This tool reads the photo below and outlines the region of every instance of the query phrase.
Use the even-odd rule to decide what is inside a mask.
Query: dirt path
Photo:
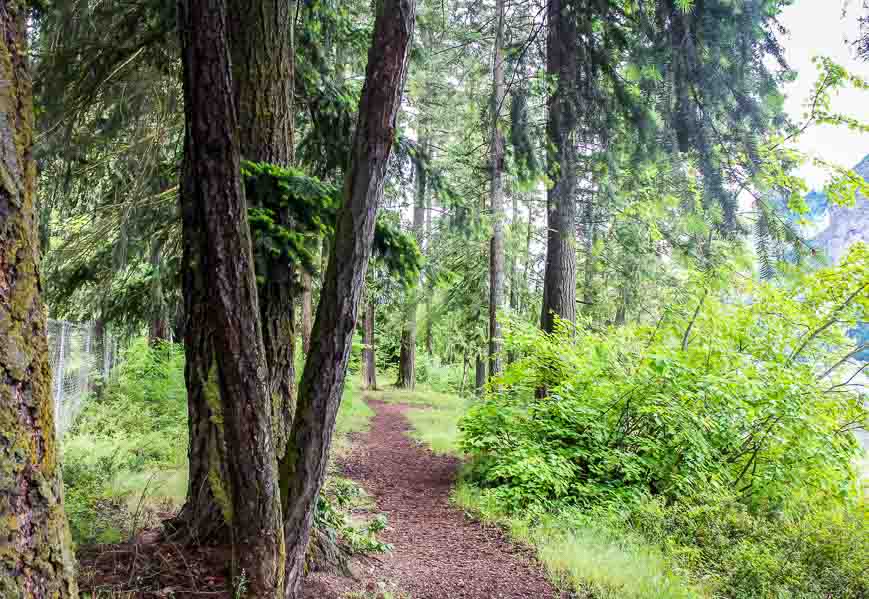
[[[360,483],[374,497],[378,510],[388,515],[389,528],[381,536],[395,548],[378,566],[378,576],[398,583],[400,589],[415,599],[488,599],[551,598],[560,596],[526,551],[511,544],[500,530],[471,521],[450,503],[449,497],[458,463],[456,458],[434,455],[404,434],[411,427],[403,413],[409,407],[369,400],[377,415],[372,419],[370,432],[361,436],[352,453],[342,464],[345,474]]]

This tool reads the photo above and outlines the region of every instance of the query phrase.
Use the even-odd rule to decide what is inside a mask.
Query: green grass
[[[628,535],[582,524],[576,513],[542,514],[533,520],[507,516],[497,506],[497,502],[474,487],[462,481],[454,491],[452,501],[474,517],[504,526],[516,542],[533,547],[552,581],[562,588],[571,589],[584,599],[699,599],[708,596],[695,588],[671,566],[656,548]]]
[[[458,441],[459,433],[457,425],[467,406],[467,400],[454,395],[437,392],[423,386],[413,391],[390,388],[380,391],[366,392],[366,397],[392,403],[398,403],[413,406],[406,414],[413,428],[409,435],[424,444],[437,454],[459,454]]]
[[[343,455],[349,450],[350,444],[348,434],[366,432],[370,429],[370,421],[374,414],[373,410],[368,406],[354,381],[347,381],[337,415],[335,432],[332,445],[333,455]]]

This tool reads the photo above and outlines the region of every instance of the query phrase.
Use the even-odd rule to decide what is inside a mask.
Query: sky
[[[863,11],[863,0],[798,0],[783,11],[781,21],[789,33],[780,38],[788,64],[798,72],[797,80],[785,87],[786,100],[785,108],[794,119],[802,122],[806,104],[817,76],[817,70],[811,61],[814,56],[827,56],[850,71],[869,80],[869,63],[857,60],[852,44],[859,34],[858,19]],[[814,126],[805,133],[798,144],[799,150],[846,167],[854,167],[869,151],[869,135],[849,131],[841,127]],[[869,92],[848,90],[838,93],[833,99],[832,110],[851,115],[865,122],[869,121]],[[828,174],[824,170],[806,165],[800,172],[812,188],[821,189]]]

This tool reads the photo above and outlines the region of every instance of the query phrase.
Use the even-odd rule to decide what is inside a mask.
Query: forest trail
[[[470,520],[462,511],[450,504],[450,494],[459,463],[456,457],[436,455],[405,434],[412,428],[403,412],[419,407],[385,402],[367,398],[367,402],[375,412],[369,432],[358,435],[351,453],[341,464],[345,475],[361,484],[376,502],[376,509],[388,517],[388,528],[381,535],[381,539],[393,545],[393,551],[382,558],[375,569],[376,579],[396,582],[400,591],[415,599],[546,599],[560,596],[528,551],[511,543],[502,531]]]

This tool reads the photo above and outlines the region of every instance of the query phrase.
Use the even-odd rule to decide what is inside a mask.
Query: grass
[[[337,415],[335,431],[332,446],[332,457],[344,455],[349,451],[350,445],[349,434],[367,432],[370,427],[370,421],[374,414],[373,410],[368,406],[354,382],[347,381]]]
[[[497,506],[497,502],[469,484],[461,482],[454,491],[452,501],[474,517],[501,525],[507,529],[514,540],[533,548],[552,581],[560,587],[571,589],[584,599],[700,599],[707,596],[701,591],[692,587],[686,579],[672,567],[656,548],[628,535],[582,524],[576,513],[543,514],[533,520],[507,516]]]
[[[454,395],[437,392],[420,385],[416,390],[411,391],[392,388],[378,391],[367,391],[366,396],[372,399],[414,406],[406,415],[413,428],[410,436],[429,447],[435,454],[450,454],[457,455],[461,452],[458,447],[458,422],[467,407],[467,400]]]

